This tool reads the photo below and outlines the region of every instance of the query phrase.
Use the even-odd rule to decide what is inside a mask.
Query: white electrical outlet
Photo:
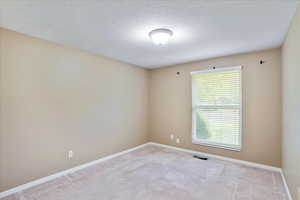
[[[178,137],[176,140],[177,145],[178,144],[180,143],[180,139]]]
[[[73,157],[73,151],[71,150],[69,151],[68,152],[68,157],[69,159]]]
[[[171,141],[172,140],[174,139],[174,135],[172,133],[170,136]]]

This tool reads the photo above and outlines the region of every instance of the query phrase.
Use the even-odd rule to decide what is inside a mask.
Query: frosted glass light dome
[[[171,30],[167,29],[159,28],[161,29],[156,29],[152,30],[149,34],[149,36],[155,44],[159,45],[163,45],[167,43],[170,39],[172,37],[173,33]]]

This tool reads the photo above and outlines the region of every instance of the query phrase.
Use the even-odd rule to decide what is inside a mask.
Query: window
[[[192,114],[193,120],[193,134],[192,139],[193,143],[235,150],[241,150],[241,124],[242,120],[241,118],[242,114],[241,81],[241,67],[234,67],[220,68],[212,70],[207,70],[192,72],[192,102],[193,110]]]

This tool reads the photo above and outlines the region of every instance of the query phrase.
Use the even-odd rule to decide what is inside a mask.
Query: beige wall
[[[152,70],[150,76],[150,96],[149,100],[150,106],[149,110],[150,116],[149,128],[150,140],[161,143],[220,155],[279,167],[281,166],[281,72],[281,57],[280,48],[271,50],[246,54],[225,57],[203,61],[196,62]],[[215,66],[234,66],[241,65],[244,67],[243,72],[243,108],[244,114],[243,143],[242,151],[238,152],[192,144],[191,129],[191,79],[190,72],[196,70],[205,69],[210,63],[215,63]],[[181,139],[181,144],[178,145],[170,140],[171,132]],[[262,65],[258,64],[261,59],[267,62]],[[177,71],[181,72],[181,76],[176,76]]]
[[[98,158],[119,151],[141,144],[149,140],[157,142],[186,148],[280,167],[281,162],[281,53],[279,49],[225,57],[162,68],[149,71],[111,59],[27,36],[0,28],[0,185],[0,192],[13,187]],[[230,66],[243,65],[243,83],[244,113],[243,150],[238,152],[191,144],[191,90],[190,71],[204,69],[212,62],[217,66]],[[181,138],[181,144],[177,145],[169,139],[171,133]],[[74,150],[74,158],[70,160],[66,158],[68,150]],[[259,59],[267,60],[265,64],[259,65]],[[176,76],[177,71],[181,72],[181,76]]]
[[[300,80],[299,76],[300,74],[300,8],[298,8],[297,12],[290,27],[288,35],[282,49],[282,60],[283,88],[282,86],[283,92],[283,146],[282,144],[283,170],[285,175],[291,192],[295,200],[296,200],[297,187],[300,195],[300,88],[299,90]],[[300,196],[297,198],[300,199]]]
[[[0,28],[0,92],[1,96],[0,113],[0,192],[18,185],[98,158],[116,152],[147,142],[147,130],[148,72],[143,69],[124,63],[104,57],[91,54],[78,50],[30,37]],[[70,160],[67,159],[67,150],[74,150],[74,158]]]

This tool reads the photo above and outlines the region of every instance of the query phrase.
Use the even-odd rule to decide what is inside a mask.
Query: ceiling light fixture
[[[171,37],[172,37],[173,33],[172,31],[168,29],[160,28],[161,29],[156,29],[152,30],[149,34],[149,36],[155,44],[159,45],[163,45],[167,43]]]

